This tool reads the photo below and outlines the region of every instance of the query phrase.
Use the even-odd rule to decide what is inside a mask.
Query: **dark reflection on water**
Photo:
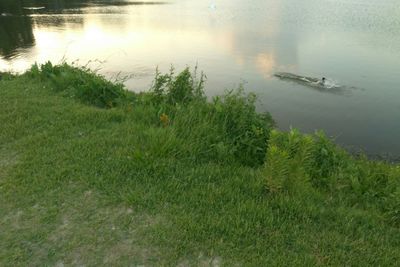
[[[32,28],[32,23],[31,18],[23,16],[11,16],[7,17],[0,17],[0,55],[6,59],[11,58],[16,55],[17,48],[24,48],[29,47],[34,45],[35,41]]]
[[[125,5],[129,3],[121,1],[102,1],[80,0],[25,0],[21,1],[11,0],[0,0],[0,54],[5,59],[10,59],[17,55],[18,48],[28,48],[35,45],[35,40],[33,30],[32,16],[43,14],[62,13],[70,9],[72,13],[77,14],[82,13],[80,8],[91,5]],[[67,23],[78,25],[82,25],[84,21],[82,17],[71,17],[65,16],[59,17],[51,16],[38,16],[34,21],[35,25],[49,26],[56,27],[61,27]],[[130,4],[140,4],[138,1]]]
[[[80,12],[80,9],[87,7],[100,6],[120,6],[145,5],[156,5],[167,4],[167,2],[159,1],[135,1],[113,0],[24,0],[20,1],[12,0],[1,0],[0,7],[0,13],[9,13],[17,15],[18,14],[40,13],[44,14],[49,13],[60,13]]]
[[[0,3],[0,13],[6,13],[4,12],[10,13],[16,15],[26,14],[29,10],[25,8],[34,7],[44,7],[48,10],[61,10],[73,7],[77,7],[81,6],[86,5],[94,1],[86,0],[88,1],[80,0],[18,0],[2,0]]]

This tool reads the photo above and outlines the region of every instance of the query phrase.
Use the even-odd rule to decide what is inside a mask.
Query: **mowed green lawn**
[[[192,101],[182,105],[150,97],[151,93],[138,95],[131,94],[107,108],[91,105],[62,89],[63,84],[51,82],[64,73],[63,69],[47,79],[37,73],[1,79],[0,84],[0,266],[315,266],[397,266],[400,261],[400,166],[370,161],[364,158],[355,159],[323,138],[306,136],[296,132],[282,133],[271,129],[267,151],[244,139],[233,139],[218,128],[219,118],[235,104],[238,118],[256,120],[250,109],[239,107],[245,102],[226,100],[212,102]],[[244,135],[262,136],[262,129],[243,127]],[[178,82],[166,95],[180,88]],[[259,155],[263,155],[265,162],[258,165]]]

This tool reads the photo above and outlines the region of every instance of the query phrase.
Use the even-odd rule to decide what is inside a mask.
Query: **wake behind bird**
[[[341,87],[331,79],[327,79],[323,77],[319,79],[320,78],[310,77],[304,76],[291,73],[283,72],[279,72],[274,74],[274,76],[280,78],[281,80],[285,80],[294,82],[303,85],[319,89],[337,89]]]

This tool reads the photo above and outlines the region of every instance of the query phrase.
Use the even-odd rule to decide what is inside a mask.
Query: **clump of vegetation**
[[[385,213],[388,220],[396,224],[400,223],[399,209],[400,175],[400,168],[383,162],[370,161],[364,156],[356,158],[337,146],[322,133],[318,132],[314,135],[304,135],[293,129],[287,133],[274,130],[271,135],[269,147],[264,167],[267,188],[270,193],[285,192],[291,194],[307,194],[309,189],[321,191],[341,198],[351,205],[358,205],[366,207],[373,207]]]
[[[206,76],[202,73],[198,76],[196,67],[193,74],[188,67],[176,75],[172,67],[169,73],[163,74],[157,71],[150,93],[141,94],[127,93],[122,83],[115,84],[85,67],[76,67],[64,63],[56,66],[49,62],[40,66],[36,64],[26,74],[33,78],[37,78],[42,82],[51,84],[51,88],[68,96],[77,98],[86,103],[100,107],[110,108],[122,103],[135,106],[143,104],[155,111],[148,116],[165,128],[169,125],[169,130],[174,138],[170,145],[166,147],[163,153],[171,153],[182,158],[198,162],[206,162],[231,163],[235,161],[248,166],[261,166],[264,161],[270,131],[275,125],[269,113],[257,113],[256,108],[256,96],[251,93],[246,95],[241,87],[236,90],[228,91],[225,95],[214,97],[210,103],[205,96],[204,87]]]
[[[150,105],[156,104],[162,119],[168,114],[173,133],[180,139],[180,145],[186,147],[179,152],[186,151],[185,156],[200,161],[232,162],[232,160],[251,166],[257,166],[262,164],[264,160],[270,131],[273,127],[274,123],[269,113],[257,113],[255,106],[257,97],[251,93],[246,95],[241,87],[236,90],[228,91],[225,95],[214,97],[211,102],[208,102],[204,92],[205,75],[201,74],[197,79],[197,71],[192,72],[187,68],[176,76],[173,69],[167,74],[161,74],[157,72],[150,95]],[[164,120],[163,125],[166,125]]]
[[[189,68],[185,68],[182,72],[175,76],[174,68],[171,66],[170,72],[165,74],[160,73],[157,69],[155,78],[151,89],[153,96],[152,101],[173,105],[182,104],[186,104],[191,102],[195,100],[204,100],[204,84],[206,77],[202,72],[199,79],[197,79],[197,66],[192,74]]]
[[[28,72],[28,75],[34,78],[38,78],[43,82],[50,82],[54,90],[63,92],[69,96],[77,98],[86,103],[104,108],[110,108],[115,106],[126,98],[126,92],[122,83],[113,83],[107,80],[102,76],[92,71],[86,67],[80,67],[72,66],[66,63],[58,65],[53,65],[50,61],[40,66],[35,63]]]

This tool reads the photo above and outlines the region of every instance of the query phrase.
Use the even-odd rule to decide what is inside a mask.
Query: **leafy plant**
[[[182,104],[188,103],[196,99],[204,99],[204,85],[206,77],[202,72],[199,79],[197,79],[197,66],[192,74],[189,68],[185,68],[182,72],[177,75],[175,75],[173,66],[171,67],[170,72],[166,74],[161,74],[157,68],[156,74],[151,90],[154,95],[155,99],[157,103],[165,102],[171,105]]]
[[[237,90],[228,91],[225,95],[213,98],[210,104],[205,97],[204,88],[205,77],[203,73],[197,78],[197,67],[193,73],[187,68],[175,76],[173,67],[168,74],[162,74],[157,71],[151,92],[152,96],[148,103],[159,107],[159,117],[169,113],[169,118],[177,137],[182,139],[182,143],[186,148],[186,156],[195,160],[214,160],[218,162],[227,162],[233,159],[245,165],[254,166],[262,165],[267,149],[267,143],[270,130],[274,124],[271,116],[267,113],[257,113],[256,108],[256,96],[250,93],[246,95],[242,86]]]
[[[40,66],[36,64],[32,66],[27,75],[38,78],[43,81],[47,81],[53,84],[53,88],[57,91],[65,93],[71,97],[75,97],[86,103],[100,107],[109,108],[116,106],[121,101],[127,97],[124,87],[122,83],[113,83],[107,80],[102,76],[92,71],[85,67],[77,67],[69,65],[65,63],[58,65],[53,65],[50,61]]]

